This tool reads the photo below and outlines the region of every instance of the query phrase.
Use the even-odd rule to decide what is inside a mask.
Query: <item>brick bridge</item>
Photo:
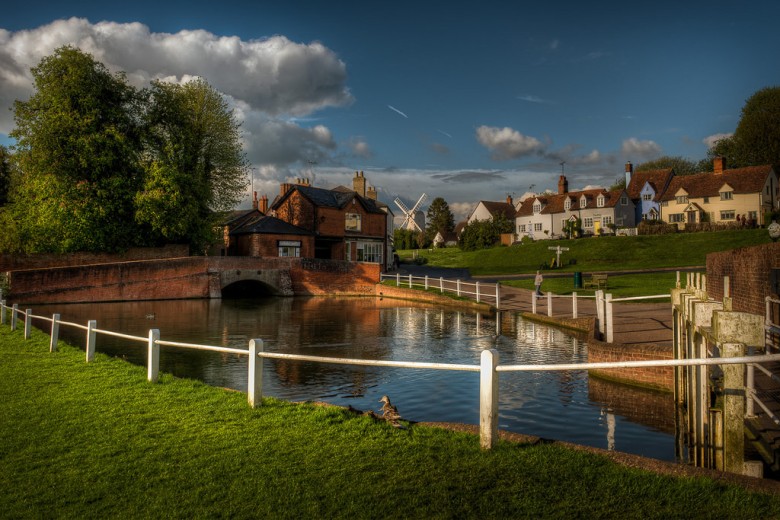
[[[293,258],[223,257],[183,257],[173,258],[10,271],[8,275],[9,288],[8,301],[33,304],[205,298],[219,298],[230,295],[268,295],[374,294],[374,285],[379,282],[380,266],[376,264]]]

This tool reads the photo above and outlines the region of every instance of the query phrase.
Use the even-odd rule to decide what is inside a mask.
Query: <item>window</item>
[[[597,198],[597,207],[604,207],[605,199],[603,195],[599,195]]]
[[[301,241],[278,241],[278,257],[300,257]]]
[[[755,221],[757,220],[758,213],[755,211],[749,211],[748,214],[748,219]]]
[[[518,233],[525,233],[526,231],[526,225],[518,225]]]
[[[621,197],[621,205],[626,206],[628,203],[628,199],[625,195]]]
[[[652,201],[652,193],[646,193],[642,195],[642,200],[645,201]]]
[[[612,224],[612,217],[610,216],[603,216],[602,219],[602,224],[606,226],[607,225]]]
[[[679,204],[687,204],[688,202],[688,196],[686,195],[679,195],[681,196],[676,196],[676,203]]]
[[[668,203],[668,201],[662,201],[660,205],[662,206],[660,207],[667,207]]]
[[[533,211],[535,214],[541,212],[541,203],[539,202],[535,202],[533,206]]]
[[[580,200],[580,207],[582,208],[586,208],[587,206],[587,198],[583,195]]]
[[[672,223],[677,223],[684,222],[685,220],[685,214],[683,213],[675,213],[669,215],[669,222]]]
[[[347,213],[345,216],[345,231],[361,231],[362,228],[361,223],[361,215],[357,214]]]
[[[642,215],[642,220],[644,221],[648,220],[648,214],[644,213]]]
[[[720,220],[734,220],[735,218],[735,210],[724,210],[720,212]]]
[[[381,263],[382,259],[382,242],[359,242],[357,245],[357,261],[362,262]]]
[[[534,226],[534,231],[542,231],[542,224],[540,223],[535,223]]]
[[[709,197],[704,197],[703,200],[704,203],[707,204],[709,203]]]
[[[566,211],[570,210],[571,206],[571,199],[567,198],[564,203],[564,208]]]
[[[728,191],[726,192],[720,192],[720,199],[723,200],[732,200],[733,198],[733,191]]]
[[[583,222],[583,226],[586,228],[592,228],[593,226],[593,218],[591,217],[585,217]]]

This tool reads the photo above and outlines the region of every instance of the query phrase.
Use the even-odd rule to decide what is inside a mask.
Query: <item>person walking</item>
[[[542,295],[541,290],[541,286],[543,282],[543,277],[539,270],[538,272],[537,270],[534,283],[535,287],[535,294],[537,298],[541,297]]]

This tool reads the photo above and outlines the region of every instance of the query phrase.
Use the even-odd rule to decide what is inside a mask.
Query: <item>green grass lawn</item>
[[[671,288],[675,287],[677,279],[675,272],[662,272],[658,273],[615,275],[609,275],[605,292],[612,294],[614,298],[623,298],[641,296],[664,295],[669,294]],[[573,273],[565,277],[555,277],[549,276],[545,277],[542,287],[543,292],[551,292],[558,295],[571,295],[574,291],[580,296],[591,296],[595,294],[595,288],[574,288],[574,278]],[[534,279],[523,279],[521,280],[503,280],[501,284],[534,290]],[[654,301],[669,301],[667,297],[665,300],[640,300],[644,303],[650,303]],[[681,273],[681,283],[685,285],[685,273]],[[583,274],[583,282],[588,281],[588,276]]]
[[[0,516],[4,518],[259,518],[451,518],[763,518],[780,517],[780,496],[756,493],[713,479],[669,477],[617,465],[605,457],[552,444],[521,445],[502,442],[494,451],[482,451],[475,436],[420,426],[401,429],[341,409],[294,404],[267,398],[258,410],[247,407],[246,395],[164,375],[156,385],[145,382],[145,369],[98,353],[94,363],[85,364],[83,351],[61,344],[60,352],[48,353],[48,338],[36,329],[31,340],[23,340],[23,332],[2,325],[0,335]]]
[[[762,244],[770,241],[766,229],[745,229],[700,233],[680,233],[671,235],[622,237],[609,236],[586,238],[574,240],[545,240],[507,247],[497,247],[480,251],[464,252],[457,248],[447,248],[419,251],[418,255],[426,260],[430,266],[469,268],[472,275],[491,275],[529,273],[535,272],[543,264],[549,265],[555,254],[549,247],[559,246],[570,248],[562,256],[563,267],[555,271],[613,271],[673,267],[704,266],[708,253]],[[413,251],[400,251],[399,255],[402,259],[411,259]]]

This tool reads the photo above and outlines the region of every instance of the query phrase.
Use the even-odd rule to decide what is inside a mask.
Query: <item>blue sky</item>
[[[581,2],[554,1],[528,5],[518,2],[296,2],[225,2],[39,2],[5,7],[0,25],[0,143],[9,144],[12,99],[25,99],[32,91],[29,68],[62,44],[78,45],[140,87],[157,77],[179,82],[200,75],[226,95],[243,124],[246,153],[253,167],[254,189],[273,198],[281,182],[306,175],[318,186],[349,185],[354,170],[362,170],[388,204],[397,196],[412,204],[422,192],[443,197],[461,218],[480,200],[503,200],[507,195],[555,188],[562,165],[572,188],[610,184],[622,174],[626,160],[636,164],[664,155],[679,155],[695,160],[705,158],[709,141],[735,130],[744,101],[760,88],[780,85],[780,43],[774,35],[780,2]]]

